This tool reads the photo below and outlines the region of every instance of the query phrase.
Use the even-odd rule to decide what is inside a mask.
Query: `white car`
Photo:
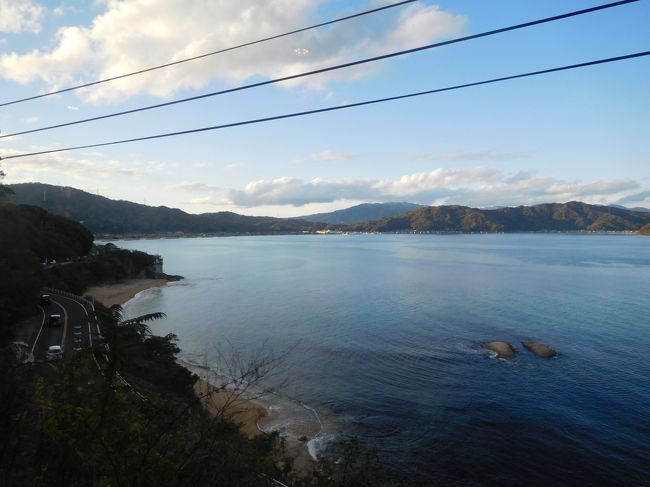
[[[51,361],[63,359],[63,350],[61,346],[58,345],[54,345],[49,347],[46,353],[46,359],[47,361]]]

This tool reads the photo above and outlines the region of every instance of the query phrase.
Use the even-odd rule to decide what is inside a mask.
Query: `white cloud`
[[[41,25],[40,21],[44,12],[44,8],[30,0],[0,0],[0,32],[13,33],[19,33],[25,31],[37,33],[41,30]]]
[[[56,7],[52,9],[52,14],[57,17],[61,17],[67,14],[72,13],[77,13],[80,11],[78,7],[71,4],[61,3]]]
[[[284,177],[271,180],[250,181],[243,189],[229,189],[201,187],[205,190],[212,190],[214,198],[219,197],[223,203],[239,207],[250,207],[276,205],[301,206],[316,203],[330,203],[342,200],[373,201],[390,201],[405,200],[426,204],[458,204],[474,206],[512,205],[579,200],[594,203],[603,203],[616,201],[632,191],[638,191],[641,185],[635,180],[603,180],[586,183],[545,177],[535,177],[529,172],[521,172],[510,176],[498,169],[486,167],[472,167],[456,170],[439,168],[431,171],[406,175],[394,180],[350,180],[346,179],[327,181],[320,179],[305,181],[298,178]]]
[[[338,152],[329,149],[305,156],[293,157],[292,162],[296,164],[307,163],[341,163],[352,159],[356,156],[354,154]]]
[[[40,119],[38,116],[30,116],[23,118],[23,121],[28,124],[33,124],[37,123]]]
[[[69,111],[78,111],[79,109],[79,107],[71,105],[68,105],[67,108]]]
[[[123,74],[149,66],[185,58],[273,35],[316,22],[315,14],[324,0],[279,0],[264,2],[253,0],[196,0],[192,2],[179,2],[175,0],[107,0],[104,4],[105,11],[88,26],[69,26],[61,28],[50,46],[24,54],[12,53],[0,56],[0,75],[20,83],[42,80],[52,89],[81,80],[90,80]],[[254,76],[273,78],[315,69],[363,57],[412,47],[456,34],[465,24],[465,18],[445,12],[435,7],[415,4],[403,9],[399,15],[386,12],[365,17],[362,22],[349,21],[209,58],[149,74],[131,77],[98,86],[79,94],[89,101],[97,102],[116,101],[140,93],[168,98],[183,88],[198,89],[215,80],[221,80],[231,84],[239,84]],[[354,79],[373,72],[380,67],[366,65],[291,82],[285,86],[305,84],[313,88],[324,88],[328,79]],[[308,50],[308,55],[296,55],[296,49],[303,50]]]
[[[412,154],[408,156],[408,160],[412,162],[435,162],[439,163],[467,161],[497,161],[510,160],[516,158],[516,154],[509,153],[488,149],[483,150],[450,152],[442,153],[422,153]]]
[[[174,191],[195,192],[218,192],[223,190],[219,187],[202,183],[182,182],[184,183],[178,183],[171,186],[170,189]]]
[[[14,182],[20,180],[41,180],[44,174],[56,175],[58,177],[84,178],[90,176],[101,178],[107,178],[126,177],[130,178],[142,176],[142,172],[127,166],[119,161],[94,158],[92,160],[84,157],[76,157],[64,154],[49,154],[41,156],[2,160],[9,179]],[[11,149],[3,149],[3,156],[7,156],[19,154],[26,151]]]

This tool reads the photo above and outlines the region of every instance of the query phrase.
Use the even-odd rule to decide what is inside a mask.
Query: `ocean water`
[[[373,449],[393,474],[409,479],[429,479],[447,485],[650,485],[650,238],[625,235],[509,234],[505,235],[380,235],[280,236],[120,241],[119,246],[163,255],[166,273],[183,274],[186,280],[141,294],[126,307],[131,315],[163,310],[168,318],[151,324],[156,334],[177,333],[185,359],[218,368],[222,356],[245,357],[260,351],[291,352],[264,384],[282,398],[314,408],[324,426],[310,447],[324,452],[332,439],[351,434]],[[511,360],[493,359],[480,345],[491,340],[507,340],[516,346],[518,355]],[[539,359],[521,346],[523,340],[536,340],[554,347],[560,353],[556,359]]]

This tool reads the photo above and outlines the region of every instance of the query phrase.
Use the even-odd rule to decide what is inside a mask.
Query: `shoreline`
[[[274,428],[273,421],[277,413],[278,406],[261,394],[256,397],[244,397],[231,388],[221,388],[224,378],[219,376],[211,369],[179,359],[177,363],[199,377],[195,385],[195,392],[200,398],[204,408],[212,415],[221,414],[226,408],[225,417],[240,424],[242,433],[251,438],[277,430],[284,441],[285,454],[293,459],[293,469],[299,477],[311,476],[316,466],[316,460],[312,455],[307,441],[301,441],[301,438],[314,439],[321,433],[320,428],[317,432],[313,427],[305,427],[302,435],[290,435],[282,428]],[[87,289],[84,295],[89,295],[106,306],[117,304],[124,306],[137,295],[146,290],[167,285],[168,279],[130,279],[119,283],[94,286]],[[309,408],[316,416],[320,425],[317,413]],[[208,394],[210,387],[216,389]],[[265,422],[269,423],[265,427],[261,425]]]
[[[84,293],[84,296],[91,296],[96,300],[100,302],[107,307],[117,304],[123,306],[141,292],[152,288],[166,286],[169,280],[158,278],[140,278],[138,279],[128,279],[119,283],[98,285],[89,287]]]
[[[452,230],[438,231],[401,229],[392,231],[366,231],[334,230],[325,233],[311,232],[265,233],[190,233],[179,235],[177,233],[169,234],[114,235],[95,235],[96,241],[105,243],[123,240],[129,241],[146,240],[164,240],[206,238],[255,237],[282,236],[314,236],[319,237],[337,235],[437,235],[441,236],[472,235],[526,235],[530,234],[577,235],[594,235],[645,236],[637,230],[543,230],[517,231],[470,231]]]
[[[312,455],[308,442],[316,438],[321,432],[321,426],[315,429],[313,425],[304,425],[297,421],[300,434],[288,431],[285,416],[278,422],[278,413],[287,405],[279,405],[281,398],[262,391],[256,392],[245,387],[241,390],[224,376],[220,375],[208,367],[191,363],[181,358],[176,362],[200,378],[195,385],[195,390],[200,397],[205,409],[213,415],[222,414],[227,418],[240,424],[242,432],[250,438],[275,432],[279,433],[284,442],[284,454],[292,459],[293,470],[299,478],[306,478],[312,475],[316,467],[316,460]],[[295,419],[291,412],[288,418]],[[208,395],[209,388],[213,388],[212,392]],[[316,412],[309,408],[312,412],[318,417]]]

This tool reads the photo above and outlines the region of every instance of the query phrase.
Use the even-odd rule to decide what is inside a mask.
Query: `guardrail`
[[[90,306],[94,312],[94,304],[90,301],[82,297],[70,292],[54,288],[44,287],[42,290],[51,293],[56,294],[85,303],[86,305]]]
[[[54,288],[44,287],[43,290],[49,293],[62,296],[78,302],[84,307],[89,307],[93,314],[98,338],[102,337],[97,317],[94,315],[95,311],[95,307],[93,302],[89,300],[70,292]],[[144,401],[148,399],[138,391],[117,371],[116,373],[116,377],[120,384],[128,388],[130,392],[137,396],[140,400]],[[103,370],[97,358],[94,347],[92,345],[92,334],[89,329],[89,340],[94,360],[100,372],[103,376],[104,374]],[[104,344],[105,352],[102,356],[107,363],[108,357],[109,348],[108,344]],[[89,320],[91,319],[90,314],[85,310]]]

